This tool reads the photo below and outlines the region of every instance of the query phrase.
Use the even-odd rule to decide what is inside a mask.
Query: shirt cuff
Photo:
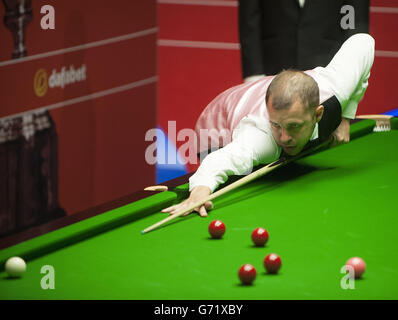
[[[216,179],[211,179],[203,177],[197,176],[194,173],[189,179],[189,191],[191,192],[193,188],[197,187],[198,186],[205,186],[209,188],[210,188],[212,194],[214,191],[218,186]]]

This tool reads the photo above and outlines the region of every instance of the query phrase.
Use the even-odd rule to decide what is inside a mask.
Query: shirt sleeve
[[[355,118],[356,113],[359,101],[361,100],[368,86],[368,80],[370,75],[370,71],[374,60],[375,40],[368,34],[360,33],[352,36],[344,42],[340,49],[333,58],[331,62],[321,71],[321,75],[326,78],[340,103],[342,108],[342,117],[351,119]]]
[[[224,147],[209,154],[202,162],[195,174],[191,176],[189,180],[190,186],[190,191],[197,186],[206,186],[210,188],[212,192],[221,184],[226,182],[229,175],[243,175],[251,173],[253,167],[259,164],[264,164],[269,163],[275,160],[279,157],[281,150],[270,133],[257,127],[255,121],[249,117],[245,117],[239,124],[233,133],[233,140]]]

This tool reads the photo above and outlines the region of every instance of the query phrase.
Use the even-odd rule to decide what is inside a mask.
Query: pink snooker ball
[[[364,260],[358,257],[352,257],[346,262],[346,266],[351,266],[354,270],[354,275],[356,279],[361,278],[361,277],[365,271],[366,267]]]

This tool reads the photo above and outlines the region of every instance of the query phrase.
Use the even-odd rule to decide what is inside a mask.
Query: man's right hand
[[[205,198],[211,194],[210,188],[203,186],[198,186],[193,188],[190,194],[189,198],[188,198],[179,204],[166,208],[162,210],[163,213],[167,213],[174,214],[182,211],[193,205],[195,203]],[[213,204],[210,200],[201,205],[193,210],[197,212],[203,217],[207,217],[207,210],[211,210],[213,208]],[[184,216],[192,212],[192,211],[185,213]]]

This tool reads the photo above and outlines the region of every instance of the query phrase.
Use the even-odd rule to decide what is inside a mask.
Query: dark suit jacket
[[[307,70],[319,66],[326,66],[347,38],[356,33],[369,33],[369,0],[306,0],[304,7],[300,8],[298,0],[239,0],[239,27],[243,77],[259,74],[274,75],[283,69],[292,68]],[[351,5],[355,11],[355,29],[344,30],[339,23],[346,13],[339,13],[344,5]]]

